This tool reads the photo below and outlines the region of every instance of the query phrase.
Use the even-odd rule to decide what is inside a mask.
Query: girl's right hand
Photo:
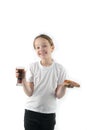
[[[15,74],[16,72],[16,78],[20,77],[19,76],[19,75],[17,68]]]

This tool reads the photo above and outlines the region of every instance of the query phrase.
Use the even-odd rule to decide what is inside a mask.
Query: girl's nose
[[[43,49],[43,47],[40,47],[41,52]]]

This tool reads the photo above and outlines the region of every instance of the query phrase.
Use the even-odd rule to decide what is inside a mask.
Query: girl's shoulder
[[[55,61],[54,62],[54,63],[57,68],[61,68],[61,69],[65,67],[61,64]]]
[[[60,63],[59,63],[55,61],[54,63],[55,69],[56,67],[57,72],[62,72],[66,71],[65,67]]]
[[[35,62],[30,63],[27,65],[27,69],[31,70],[35,70],[37,67],[38,69],[39,63],[38,61]]]

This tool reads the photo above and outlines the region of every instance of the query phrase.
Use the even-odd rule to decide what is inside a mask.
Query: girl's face
[[[51,46],[48,40],[47,40],[43,38],[37,38],[35,41],[35,49],[38,56],[42,59],[47,59],[51,58],[51,53],[53,52],[54,48],[54,46]]]

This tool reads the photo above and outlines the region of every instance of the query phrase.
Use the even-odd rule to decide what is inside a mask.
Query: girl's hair
[[[35,50],[35,40],[38,38],[43,38],[47,40],[48,40],[48,41],[52,47],[53,46],[54,46],[53,40],[51,39],[52,38],[45,34],[41,34],[37,36],[36,36],[33,43],[34,48]]]

